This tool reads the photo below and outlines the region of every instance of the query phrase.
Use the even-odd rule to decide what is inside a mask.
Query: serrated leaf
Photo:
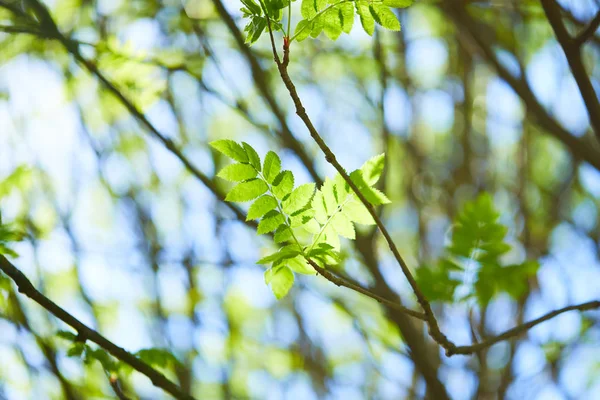
[[[338,195],[338,191],[336,186],[333,180],[326,178],[321,188],[321,191],[323,195],[326,212],[328,216],[333,215],[336,211],[341,202]]]
[[[299,255],[286,261],[285,264],[293,271],[297,273],[311,275],[315,274],[315,270],[306,260],[303,256]]]
[[[369,8],[369,4],[365,1],[359,1],[355,3],[356,10],[360,18],[361,24],[364,30],[368,35],[372,36],[374,32],[375,22]]]
[[[314,218],[321,224],[325,224],[328,219],[327,210],[325,204],[325,200],[323,194],[320,190],[317,190],[315,194],[311,203],[313,209],[315,213]]]
[[[290,195],[282,203],[282,208],[284,212],[288,214],[292,214],[299,210],[303,208],[309,203],[313,196],[315,189],[315,183],[309,183],[301,185],[292,191]]]
[[[227,180],[231,182],[241,182],[256,177],[257,172],[253,166],[249,164],[230,164],[223,168],[217,175],[219,177],[223,179]]]
[[[351,239],[355,239],[355,232],[354,227],[351,221],[342,213],[338,211],[331,219],[330,223],[333,228],[335,232],[344,237]]]
[[[378,24],[387,29],[394,31],[399,31],[401,27],[399,22],[396,16],[387,6],[380,4],[376,3],[372,3],[369,7],[369,9],[373,18]]]
[[[242,163],[248,163],[248,157],[245,151],[241,145],[232,140],[226,139],[210,142],[209,144],[214,148],[226,156],[235,160]]]
[[[267,184],[263,180],[259,179],[252,179],[245,182],[240,183],[234,187],[232,189],[228,194],[225,199],[225,201],[234,202],[243,202],[250,201],[258,197],[267,192],[268,188]]]
[[[280,225],[284,224],[285,220],[282,214],[274,210],[267,213],[259,223],[257,228],[257,232],[259,235],[269,233],[275,231]]]
[[[311,234],[317,234],[321,231],[321,226],[314,218],[310,218],[310,220],[302,225],[302,228],[307,232]]]
[[[332,7],[327,11],[323,13],[321,17],[323,22],[323,29],[327,37],[332,40],[336,40],[342,32],[342,26],[343,18],[340,11],[338,7]]]
[[[396,8],[405,8],[410,6],[413,4],[413,0],[383,0],[383,4],[386,6]]]
[[[266,264],[277,263],[281,261],[296,257],[301,252],[297,248],[297,246],[294,246],[295,248],[287,246],[277,252],[270,255],[262,258],[255,263],[260,264]]]
[[[365,181],[369,186],[373,186],[379,179],[383,171],[385,164],[385,154],[380,154],[370,159],[361,166],[360,170]]]
[[[265,157],[263,169],[263,175],[269,184],[273,184],[273,182],[281,171],[281,161],[279,157],[275,152],[269,151]]]
[[[341,212],[350,220],[356,223],[367,225],[374,225],[375,221],[365,206],[357,199],[352,201],[345,204]]]
[[[315,17],[317,13],[325,8],[327,4],[327,0],[302,0],[301,7],[301,13],[304,19],[311,19]]]
[[[387,197],[387,196],[377,189],[370,187],[366,182],[362,175],[362,171],[356,170],[350,174],[350,178],[370,204],[375,205],[387,204],[391,202]]]
[[[283,199],[286,195],[290,194],[293,188],[294,184],[294,178],[292,172],[288,170],[286,170],[279,173],[272,183],[273,187],[272,190],[274,195],[279,199]]]
[[[286,266],[282,266],[274,271],[271,276],[269,280],[271,289],[277,299],[279,300],[286,296],[289,291],[294,283],[294,275],[291,269]]]
[[[314,215],[314,211],[310,208],[305,208],[305,209],[291,216],[290,217],[290,226],[293,228],[302,226],[306,224],[311,220],[313,219]]]
[[[275,243],[280,243],[291,240],[293,238],[291,229],[288,226],[284,225],[280,225],[276,230],[274,235],[274,239]]]
[[[354,8],[352,3],[348,2],[339,5],[339,8],[341,16],[342,24],[342,30],[348,35],[351,31],[353,26],[354,20]]]
[[[252,14],[257,15],[261,15],[262,13],[261,7],[253,0],[241,0],[241,1]]]
[[[247,155],[250,163],[256,170],[260,172],[261,170],[261,161],[259,156],[255,149],[252,146],[245,142],[242,142],[243,147],[246,152]]]
[[[304,40],[310,35],[311,31],[311,22],[307,20],[303,19],[303,20],[299,21],[295,29],[294,36],[296,41],[300,42]]]
[[[260,218],[264,216],[268,212],[277,208],[278,204],[277,200],[273,197],[269,195],[264,196],[260,197],[250,206],[246,220],[250,220]]]
[[[260,37],[264,31],[267,25],[267,21],[266,18],[255,16],[257,17],[253,17],[244,30],[248,33],[245,42],[248,44],[252,44],[256,42]]]
[[[324,26],[323,20],[320,15],[319,17],[314,18],[311,24],[311,29],[310,36],[314,38],[317,38],[323,30]]]

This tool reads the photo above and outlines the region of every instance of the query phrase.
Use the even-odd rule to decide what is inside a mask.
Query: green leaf
[[[272,190],[274,195],[279,199],[283,199],[286,195],[290,194],[293,188],[294,184],[294,177],[291,171],[285,170],[278,174],[276,178],[272,182],[273,187]]]
[[[343,17],[340,10],[336,7],[332,7],[327,11],[323,13],[321,17],[323,22],[324,31],[327,37],[332,40],[336,40],[342,32]]]
[[[324,28],[323,17],[322,19],[320,15],[312,21],[311,28],[310,36],[314,38],[318,37],[323,30]]]
[[[401,27],[399,22],[396,16],[387,6],[380,4],[376,3],[372,3],[369,8],[373,18],[377,23],[383,27],[393,31],[399,31]]]
[[[351,179],[366,199],[374,206],[383,204],[387,204],[391,202],[382,192],[376,189],[369,186],[366,182],[362,175],[362,171],[358,170],[354,170],[350,175]]]
[[[280,243],[291,240],[293,239],[292,232],[290,228],[286,225],[280,225],[275,232],[274,237],[275,244],[276,243]]]
[[[250,220],[260,218],[264,216],[268,212],[275,209],[278,205],[277,200],[273,197],[269,195],[266,195],[259,198],[250,206],[246,220]]]
[[[419,267],[416,271],[416,279],[418,284],[426,298],[432,301],[452,302],[454,299],[454,295],[456,288],[460,285],[460,281],[451,277],[450,270],[442,260],[439,264],[434,267],[424,266]]]
[[[379,179],[383,171],[385,164],[385,154],[381,154],[368,160],[360,169],[363,177],[365,181],[369,186],[373,186]]]
[[[303,256],[299,255],[286,261],[286,265],[293,271],[297,273],[310,275],[314,275],[315,271],[313,267],[309,264]]]
[[[311,19],[315,17],[318,12],[324,9],[327,5],[327,0],[302,0],[301,7],[301,14],[304,19]]]
[[[247,180],[256,177],[257,173],[256,169],[252,165],[246,164],[230,164],[222,169],[217,175],[219,177],[223,179],[227,180],[231,182],[239,182]]]
[[[261,7],[253,0],[241,0],[244,5],[252,14],[260,16],[262,13]]]
[[[257,228],[257,232],[259,235],[269,233],[276,230],[280,225],[284,224],[285,219],[282,214],[274,210],[267,213],[259,223]]]
[[[269,184],[273,184],[273,182],[280,172],[281,170],[281,161],[279,157],[275,152],[269,151],[265,157],[263,169],[263,175]]]
[[[286,198],[282,203],[282,208],[284,212],[288,214],[292,214],[299,210],[303,208],[309,203],[313,196],[315,189],[315,183],[309,183],[301,185],[292,191],[289,197]]]
[[[383,0],[383,4],[386,6],[394,8],[405,8],[410,6],[413,4],[413,0]]]
[[[245,43],[249,44],[253,44],[258,40],[265,29],[267,22],[266,18],[256,16],[251,18],[250,22],[245,26],[244,30],[247,34],[246,38]]]
[[[180,361],[169,351],[167,349],[159,348],[150,348],[146,349],[143,349],[134,354],[146,363],[154,367],[166,368],[176,366],[182,365]]]
[[[62,339],[74,342],[76,341],[77,336],[75,333],[67,331],[61,330],[57,332],[56,331],[56,336]]]
[[[365,1],[359,1],[355,3],[356,10],[360,18],[361,24],[364,30],[368,35],[372,36],[374,32],[375,22],[373,17],[369,9],[369,3]]]
[[[67,354],[68,357],[81,357],[86,347],[84,343],[80,342],[76,342],[68,349]]]
[[[261,162],[260,158],[258,154],[252,146],[245,142],[242,142],[243,147],[248,157],[251,166],[252,165],[259,173],[261,170]]]
[[[342,23],[342,30],[348,35],[351,31],[353,26],[354,20],[354,8],[351,2],[346,2],[348,3],[343,3],[339,5],[340,16]]]
[[[262,258],[255,263],[260,264],[266,264],[277,263],[281,261],[293,258],[300,254],[300,252],[297,247],[297,245],[291,245],[285,247],[281,249],[277,252],[270,255]]]
[[[347,203],[343,208],[342,213],[350,220],[356,223],[368,225],[375,225],[375,222],[367,208],[357,199]]]
[[[295,29],[294,35],[297,41],[300,42],[304,40],[310,35],[311,29],[311,24],[312,23],[307,20],[303,19],[304,20],[299,21]]]
[[[274,271],[269,279],[271,289],[277,299],[279,300],[286,296],[289,291],[294,283],[294,275],[291,269],[287,266],[281,266]]]
[[[471,202],[467,202],[457,216],[454,224],[451,241],[448,251],[455,256],[469,259],[472,258],[477,261],[494,264],[499,264],[499,258],[510,250],[510,246],[504,242],[504,238],[507,232],[507,228],[498,222],[499,214],[494,207],[492,198],[489,194],[484,193]]]
[[[321,191],[323,195],[325,209],[328,216],[333,215],[342,201],[338,195],[338,190],[337,186],[332,179],[326,178],[321,188]]]
[[[344,237],[351,239],[355,239],[355,232],[354,227],[351,221],[342,213],[338,212],[331,219],[330,225],[334,228],[335,232]]]
[[[252,179],[245,182],[240,183],[234,187],[232,189],[228,194],[225,199],[225,201],[236,202],[244,202],[252,200],[258,197],[267,192],[268,188],[267,184],[263,180],[259,179]]]
[[[315,193],[315,194],[311,203],[313,209],[315,213],[314,218],[321,224],[325,224],[328,219],[327,210],[324,197],[322,191],[318,190]]]
[[[235,160],[242,163],[248,163],[248,156],[244,150],[242,146],[232,140],[226,139],[210,142],[209,144],[214,148],[226,156]]]

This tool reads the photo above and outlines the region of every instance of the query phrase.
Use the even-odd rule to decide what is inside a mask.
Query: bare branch
[[[182,392],[180,388],[161,373],[135,356],[131,353],[113,343],[96,331],[90,328],[37,290],[25,275],[8,260],[4,256],[0,255],[0,270],[12,279],[18,288],[19,292],[30,298],[56,317],[77,331],[79,337],[94,342],[115,357],[149,378],[155,386],[162,389],[177,399],[186,400],[195,400],[193,397]]]
[[[448,357],[455,354],[470,354],[489,347],[499,342],[515,337],[524,333],[533,327],[539,324],[549,320],[563,313],[574,310],[585,311],[600,308],[600,300],[596,300],[576,305],[572,305],[551,312],[541,317],[513,328],[501,334],[475,344],[467,346],[458,346],[452,351],[447,353]]]
[[[583,45],[595,35],[595,33],[600,25],[600,12],[598,12],[591,22],[588,25],[574,40],[574,46],[580,47]]]
[[[600,139],[600,103],[584,65],[581,52],[581,46],[569,35],[563,22],[559,7],[556,5],[555,0],[542,0],[542,5],[548,20],[554,31],[557,39],[565,54],[573,76],[578,86],[586,106],[591,124],[598,138]],[[594,33],[600,21],[600,12],[590,26]]]

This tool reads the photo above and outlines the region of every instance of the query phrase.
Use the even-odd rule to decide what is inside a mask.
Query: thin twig
[[[575,37],[574,42],[574,46],[580,47],[583,45],[594,36],[596,31],[600,25],[600,12],[598,12],[591,22],[588,25],[579,35]]]
[[[321,267],[311,259],[307,258],[308,263],[322,276],[331,282],[338,286],[342,286],[367,296],[393,309],[397,310],[424,321],[427,321],[424,313],[412,310],[399,304],[386,299],[358,285],[348,281]]]
[[[161,373],[135,356],[131,353],[113,343],[96,331],[90,328],[44,295],[36,289],[28,278],[7,259],[0,254],[0,270],[12,279],[17,286],[19,292],[30,298],[56,317],[77,331],[79,337],[91,341],[95,343],[119,360],[129,365],[136,370],[149,378],[155,386],[162,389],[177,399],[186,400],[195,400],[193,397],[182,392],[180,388]]]
[[[577,305],[573,305],[558,309],[548,313],[541,317],[526,323],[517,326],[498,335],[474,344],[466,346],[458,346],[448,355],[459,354],[470,354],[489,347],[499,342],[515,337],[524,333],[533,327],[541,323],[549,320],[563,313],[574,310],[585,311],[600,308],[600,300],[596,300]]]

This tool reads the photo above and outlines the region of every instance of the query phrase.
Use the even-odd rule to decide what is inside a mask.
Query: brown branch
[[[115,394],[119,400],[131,400],[122,390],[118,376],[114,375],[111,375],[108,377],[109,383]]]
[[[462,354],[464,355],[473,353],[489,347],[497,343],[520,335],[526,332],[533,327],[539,324],[549,320],[563,313],[574,310],[585,311],[600,308],[600,300],[597,300],[575,305],[568,306],[548,313],[541,317],[526,323],[517,326],[501,334],[471,345],[465,346],[458,346],[451,352],[447,354],[450,356],[456,354]]]
[[[573,76],[578,86],[586,107],[590,121],[598,139],[600,139],[600,103],[584,65],[582,58],[581,47],[568,33],[565,26],[560,12],[560,8],[556,5],[555,0],[542,0],[541,2],[545,13],[559,43],[563,49]],[[590,25],[594,33],[600,21],[600,12]]]
[[[578,47],[582,46],[595,35],[595,33],[600,25],[600,13],[599,11],[593,19],[583,31],[581,31],[579,35],[574,38],[574,45]]]
[[[79,337],[91,341],[95,343],[119,360],[127,364],[150,379],[153,385],[172,395],[174,398],[184,400],[194,400],[194,397],[183,393],[177,385],[171,381],[161,373],[135,356],[131,353],[113,343],[96,331],[90,328],[37,290],[25,275],[8,260],[4,256],[0,255],[0,270],[12,279],[17,286],[19,292],[30,298],[56,317],[77,331]]]
[[[307,258],[308,263],[322,276],[339,287],[345,287],[360,293],[377,301],[382,304],[411,316],[425,321],[426,319],[425,314],[421,312],[415,311],[392,301],[386,299],[360,286],[338,276],[324,268],[321,267],[311,259]]]

